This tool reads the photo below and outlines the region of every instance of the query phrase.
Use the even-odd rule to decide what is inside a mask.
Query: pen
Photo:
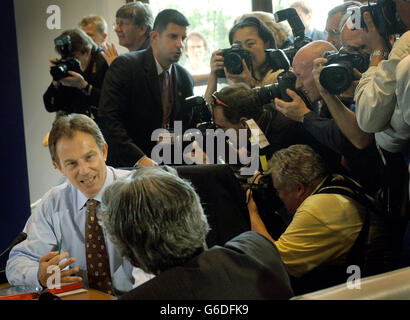
[[[61,235],[58,247],[58,254],[60,254],[62,249],[62,242],[63,238]]]

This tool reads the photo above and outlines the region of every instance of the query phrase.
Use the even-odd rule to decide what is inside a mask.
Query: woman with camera
[[[45,107],[48,112],[53,112],[62,111],[66,113],[82,113],[94,118],[97,110],[102,85],[108,66],[101,54],[102,49],[98,47],[88,35],[79,28],[64,31],[55,41],[56,45],[55,50],[61,55],[62,59],[58,60],[54,58],[50,59],[51,65],[52,82],[43,96]]]
[[[273,70],[268,61],[265,50],[271,48],[276,48],[276,45],[273,33],[262,21],[255,17],[248,17],[233,26],[229,33],[229,40],[231,45],[234,44],[232,49],[217,50],[212,54],[210,63],[211,71],[205,96],[208,103],[212,102],[211,94],[217,90],[218,76],[224,73],[229,83],[236,83],[243,82],[252,88],[258,86],[275,83],[277,75],[283,70]],[[228,70],[223,57],[230,53],[234,52],[240,55],[242,66],[237,66],[241,72],[236,74]]]

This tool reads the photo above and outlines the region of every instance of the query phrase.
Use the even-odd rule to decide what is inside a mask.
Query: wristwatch
[[[380,51],[376,50],[378,51],[373,51],[370,56],[370,60],[375,56],[383,56],[386,60],[388,57],[389,53],[384,51]]]

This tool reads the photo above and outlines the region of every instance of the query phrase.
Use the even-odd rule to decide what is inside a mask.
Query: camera
[[[279,49],[266,49],[265,51],[266,55],[266,59],[270,69],[271,68],[274,71],[281,70],[279,69],[289,70],[290,66],[290,63],[288,58],[283,50]]]
[[[70,75],[67,71],[73,71],[77,73],[82,73],[81,69],[81,65],[78,59],[72,57],[72,46],[71,39],[69,35],[58,36],[54,41],[55,45],[58,49],[61,54],[62,58],[57,61],[56,65],[50,68],[50,73],[52,76],[54,81],[58,81]]]
[[[322,86],[331,94],[340,94],[348,89],[351,85],[354,79],[353,74],[353,68],[355,68],[362,73],[368,69],[369,65],[369,55],[363,54],[352,48],[342,47],[339,52],[329,51],[325,53],[324,57],[328,59],[328,61],[320,73],[319,80]]]
[[[201,123],[209,122],[212,120],[212,116],[205,100],[202,96],[190,96],[192,97],[187,97],[185,100],[185,107],[187,111],[191,110],[192,114],[192,123],[196,123],[194,124]]]
[[[243,49],[239,43],[233,43],[231,48],[223,49],[221,54],[224,58],[224,65],[229,73],[234,74],[242,74],[243,70],[242,60],[244,59],[250,71],[253,73],[252,57],[249,51]],[[216,70],[216,75],[221,78],[226,77],[224,70]]]
[[[292,31],[294,37],[293,46],[283,49],[289,60],[292,63],[295,55],[298,50],[304,46],[312,41],[311,39],[305,36],[305,29],[304,25],[299,16],[295,8],[286,8],[278,11],[274,14],[276,22],[288,21]]]
[[[269,233],[275,240],[279,239],[280,235],[286,230],[287,224],[280,214],[284,209],[283,203],[279,198],[273,184],[271,174],[264,174],[260,179],[258,183],[249,183],[247,178],[236,173],[235,174],[236,178],[244,191],[251,190],[252,192],[252,196],[258,208],[259,214]]]
[[[259,105],[269,104],[273,98],[279,98],[283,100],[288,102],[292,100],[285,91],[289,88],[295,92],[296,77],[293,72],[289,71],[290,65],[289,60],[283,50],[279,49],[269,49],[265,51],[267,55],[267,60],[271,68],[275,71],[280,69],[284,69],[284,71],[278,74],[277,79],[278,82],[260,87],[256,87],[252,89],[254,93],[256,99]]]
[[[389,43],[388,36],[396,34],[401,34],[406,31],[406,27],[400,19],[396,11],[396,6],[394,0],[377,0],[375,4],[370,2],[366,5],[360,7],[361,25],[360,27],[365,29],[367,28],[363,17],[364,12],[369,12],[377,29],[379,33],[386,41],[386,43]]]

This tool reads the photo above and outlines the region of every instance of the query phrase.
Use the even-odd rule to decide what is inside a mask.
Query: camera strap
[[[250,140],[251,144],[257,143],[260,149],[262,149],[270,145],[264,133],[253,119],[250,119],[246,121],[246,122],[251,132],[251,135]]]
[[[250,119],[246,121],[246,122],[251,132],[251,136],[249,140],[251,144],[255,144],[256,143],[258,145],[259,149],[263,149],[270,145],[270,144],[266,137],[264,133],[253,119]],[[266,155],[260,155],[259,158],[262,170],[265,171],[268,169]]]

